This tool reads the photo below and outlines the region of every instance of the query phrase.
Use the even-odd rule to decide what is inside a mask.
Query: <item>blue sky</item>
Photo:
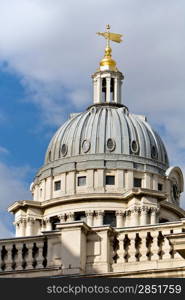
[[[45,152],[50,139],[56,130],[66,119],[70,112],[83,111],[92,101],[92,95],[91,74],[96,71],[104,51],[104,40],[94,34],[98,31],[103,31],[107,23],[112,24],[112,32],[123,33],[123,43],[119,45],[113,45],[113,57],[117,62],[118,67],[125,76],[123,87],[123,101],[129,108],[131,112],[146,115],[149,121],[162,137],[166,145],[171,164],[180,166],[184,172],[185,156],[185,139],[184,126],[185,104],[184,98],[185,92],[184,80],[185,76],[185,4],[183,0],[174,1],[170,0],[157,1],[149,0],[93,0],[66,1],[56,0],[0,0],[0,150],[0,237],[13,235],[12,217],[7,212],[7,206],[17,200],[30,199],[29,187],[38,168],[43,164]]]

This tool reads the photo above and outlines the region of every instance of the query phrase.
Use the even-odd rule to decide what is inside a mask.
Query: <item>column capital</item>
[[[116,216],[124,216],[125,212],[126,211],[123,211],[119,210],[115,212]]]
[[[159,212],[159,208],[157,207],[151,207],[150,209],[150,213],[158,213]]]
[[[99,210],[95,211],[96,216],[104,216],[105,212],[102,210]]]
[[[93,210],[89,210],[85,212],[85,215],[88,216],[93,216],[95,212]]]
[[[61,222],[65,222],[66,215],[65,214],[62,214],[58,215],[58,217],[60,221]]]
[[[37,218],[31,217],[27,217],[26,221],[28,225],[28,223],[34,224],[34,223],[36,219]]]
[[[128,209],[124,212],[125,216],[130,216],[131,212],[131,211],[132,210]]]
[[[150,207],[146,206],[141,206],[141,212],[149,213],[148,212],[150,211]]]
[[[74,216],[74,212],[70,212],[66,213],[67,218],[73,218]]]

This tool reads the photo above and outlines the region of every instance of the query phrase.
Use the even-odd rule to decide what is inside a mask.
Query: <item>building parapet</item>
[[[174,277],[185,277],[185,262],[184,257],[185,249],[185,245],[184,241],[185,237],[185,218],[179,221],[160,224],[121,228],[113,228],[109,226],[103,226],[91,227],[81,221],[66,223],[61,223],[57,225],[57,230],[44,232],[39,236],[5,239],[0,239],[0,277],[12,277],[67,276],[77,275],[82,276],[94,276],[100,274],[104,274],[108,276],[116,274],[121,277],[136,271],[143,274],[146,272],[146,277],[160,277],[162,273],[168,275],[168,270],[173,269]],[[184,267],[182,272],[178,273],[180,267]]]

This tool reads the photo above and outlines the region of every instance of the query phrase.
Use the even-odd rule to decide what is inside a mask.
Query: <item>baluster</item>
[[[165,235],[166,235],[170,234],[170,230],[163,230],[162,233],[164,236],[164,240],[162,247],[163,254],[162,259],[171,259],[171,253],[170,255],[171,247],[169,243],[169,241]]]
[[[7,244],[6,247],[7,252],[5,264],[6,264],[5,269],[6,267],[6,271],[12,271],[12,262],[13,264],[12,255],[12,244]]]
[[[130,233],[129,236],[130,241],[130,245],[128,251],[129,256],[128,261],[131,262],[135,262],[137,261],[136,256],[136,249],[135,244],[136,234],[134,233]]]
[[[26,260],[27,266],[26,264],[26,269],[33,269],[33,252],[32,254],[33,248],[33,244],[32,242],[28,242],[28,244],[26,245],[28,249],[28,257],[27,255]]]
[[[124,257],[125,253],[124,244],[124,236],[123,234],[119,234],[117,238],[119,242],[119,247],[117,251],[118,258],[117,259],[117,263],[124,263],[125,261]]]
[[[12,269],[15,270],[17,266],[17,257],[18,251],[15,244],[14,244],[12,248]]]
[[[142,261],[146,261],[150,258],[148,258],[147,254],[149,250],[147,247],[147,232],[142,232],[142,230],[139,234],[139,235],[141,239],[141,243],[139,251],[140,251],[141,256],[139,260]]]
[[[37,243],[38,250],[37,263],[36,268],[43,268],[43,258],[44,260],[43,256],[43,252],[44,242],[43,240],[38,242]]]
[[[151,246],[151,252],[152,256],[151,257],[151,261],[158,260],[159,258],[158,251],[159,253],[158,240],[158,231],[154,231],[151,233],[153,240]]]
[[[16,264],[16,270],[22,270],[23,268],[22,269],[23,257],[22,251],[23,247],[23,244],[19,243],[17,244],[16,245],[16,249],[18,250],[16,262],[17,266]]]

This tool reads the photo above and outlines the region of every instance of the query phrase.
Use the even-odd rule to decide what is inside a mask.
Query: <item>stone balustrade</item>
[[[2,239],[0,241],[0,273],[22,273],[34,271],[44,269],[52,268],[56,266],[55,260],[57,260],[56,255],[57,251],[56,246],[59,247],[59,243],[57,244],[58,237],[56,233],[51,235],[46,235],[31,237],[22,238]],[[61,264],[61,258],[59,264]]]
[[[160,224],[117,228],[113,228],[109,226],[102,226],[90,227],[86,223],[79,221],[68,223],[61,223],[57,225],[57,230],[48,232],[43,232],[43,235],[29,237],[0,240],[0,278],[7,275],[15,277],[31,275],[29,276],[41,276],[62,275],[79,274],[83,275],[104,273],[105,274],[128,274],[128,272],[149,272],[150,269],[153,274],[159,274],[164,270],[184,268],[181,276],[185,276],[185,258],[179,254],[185,253],[185,246],[184,242],[185,236],[185,218],[179,221]],[[172,242],[178,240],[178,247]]]

